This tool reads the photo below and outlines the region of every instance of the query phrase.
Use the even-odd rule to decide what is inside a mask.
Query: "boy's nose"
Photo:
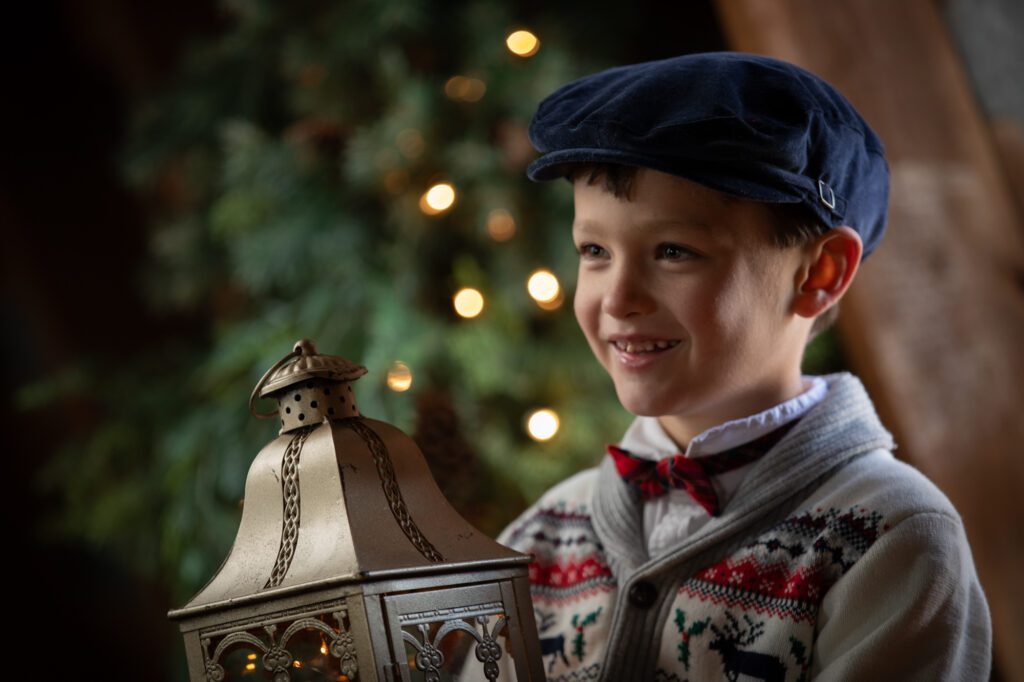
[[[602,301],[602,311],[613,317],[622,318],[632,315],[651,313],[656,307],[656,303],[640,277],[624,268],[610,276]]]

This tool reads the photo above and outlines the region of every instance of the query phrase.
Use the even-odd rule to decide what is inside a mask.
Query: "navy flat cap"
[[[731,52],[693,54],[613,68],[565,84],[541,102],[530,125],[530,140],[542,155],[529,166],[526,174],[536,182],[565,176],[567,163],[610,162],[649,168],[676,175],[731,195],[768,203],[803,203],[829,228],[847,224],[861,235],[865,257],[875,249],[885,230],[889,182],[889,171],[880,139],[844,97],[825,81],[801,68],[774,58]]]

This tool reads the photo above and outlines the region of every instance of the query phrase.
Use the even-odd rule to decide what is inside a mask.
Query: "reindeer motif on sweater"
[[[534,606],[545,629],[542,638],[549,680],[729,680],[751,679],[804,682],[820,674],[835,679],[883,679],[898,670],[902,680],[985,679],[991,660],[990,620],[960,519],[944,495],[918,472],[891,456],[892,444],[858,379],[845,374],[827,376],[829,393],[749,474],[721,516],[663,558],[648,559],[638,539],[639,502],[631,501],[609,464],[576,475],[551,490],[498,537],[506,545],[535,556],[529,572]],[[943,609],[919,609],[922,602],[945,604]],[[938,646],[947,654],[934,657]]]

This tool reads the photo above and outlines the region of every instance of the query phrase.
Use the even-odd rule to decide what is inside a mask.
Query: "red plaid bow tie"
[[[670,489],[683,489],[712,516],[718,516],[721,511],[718,498],[710,477],[721,474],[757,460],[778,443],[799,420],[794,420],[754,440],[723,452],[712,455],[694,458],[679,454],[656,461],[644,459],[614,445],[607,445],[608,453],[613,457],[617,470],[625,482],[638,490],[642,501],[663,495]]]

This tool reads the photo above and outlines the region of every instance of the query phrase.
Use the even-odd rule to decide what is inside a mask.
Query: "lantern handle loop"
[[[274,364],[271,368],[266,371],[253,390],[250,396],[249,403],[249,410],[252,415],[260,419],[271,419],[278,416],[278,411],[262,412],[256,411],[256,402],[259,397],[259,393],[266,383],[270,376],[291,359],[301,356],[303,352],[302,346],[297,344],[294,349]]]

